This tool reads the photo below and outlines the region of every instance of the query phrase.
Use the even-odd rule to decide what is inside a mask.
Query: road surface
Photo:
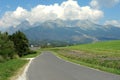
[[[86,67],[78,65],[68,62],[67,62],[63,60],[58,58],[50,52],[43,52],[42,54],[33,60],[28,69],[27,74],[27,80],[120,80],[120,76],[119,75],[115,75],[110,73],[100,71],[88,68],[89,67]]]

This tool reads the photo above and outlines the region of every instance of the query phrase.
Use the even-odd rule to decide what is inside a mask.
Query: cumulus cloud
[[[0,25],[1,27],[5,27],[16,26],[22,22],[20,21],[23,21],[27,18],[28,14],[27,10],[23,9],[22,7],[18,7],[15,11],[11,12],[9,12],[9,11],[4,14],[4,15],[0,20]]]
[[[89,6],[82,6],[78,5],[77,1],[71,0],[67,0],[69,1],[64,1],[63,3],[59,4],[56,3],[52,5],[37,5],[37,6],[33,8],[32,7],[30,11],[29,11],[21,7],[19,7],[14,11],[12,11],[6,12],[0,20],[0,26],[5,27],[13,26],[17,26],[19,24],[23,21],[26,20],[30,22],[32,24],[36,23],[37,22],[42,22],[48,20],[62,19],[63,20],[87,20],[96,21],[103,17],[104,14],[103,13],[101,10],[92,8]]]
[[[107,7],[112,7],[119,3],[120,1],[120,0],[92,0],[90,3],[90,5],[94,8]]]
[[[120,21],[114,20],[109,20],[111,21],[107,21],[103,24],[106,25],[113,25],[117,27],[120,27]]]

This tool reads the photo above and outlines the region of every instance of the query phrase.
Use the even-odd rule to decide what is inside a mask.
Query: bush
[[[29,50],[27,54],[36,54],[38,52],[31,50]]]
[[[1,55],[0,58],[0,62],[3,62],[5,60]]]

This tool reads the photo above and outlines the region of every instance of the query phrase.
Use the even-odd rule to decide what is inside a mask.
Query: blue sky
[[[23,7],[24,8],[29,10],[34,7],[41,4],[42,5],[50,5],[56,3],[60,4],[64,1],[67,1],[65,0],[11,0],[13,1],[9,0],[0,0],[0,16],[1,16],[7,11],[13,11],[19,6]],[[91,0],[78,0],[79,5],[83,6],[88,5]]]
[[[54,13],[55,15],[52,17],[54,17],[55,20],[56,18],[55,16],[56,14],[58,16],[56,17],[62,19],[79,19],[80,17],[80,20],[90,19],[90,20],[98,22],[101,24],[112,24],[116,26],[120,26],[120,0],[68,0],[70,1],[66,0],[0,0],[0,27],[16,26],[16,25],[20,24],[21,21],[28,20],[31,24],[37,22],[40,18],[44,20],[46,20],[45,18],[41,17],[38,16],[40,15],[49,17]],[[65,8],[65,5],[71,5],[73,3],[72,7],[70,7],[70,6],[65,9],[64,10],[65,11],[66,9],[66,13],[61,11],[62,15],[61,14],[59,14],[55,11],[59,6],[60,11],[63,7],[62,5],[64,2],[67,2],[65,3],[64,8]],[[50,12],[42,13],[45,12],[41,10],[43,6],[44,4],[44,6],[47,11],[47,9],[51,11]],[[16,14],[20,14],[25,13],[25,15],[14,17],[14,12],[16,12]],[[31,17],[31,13],[32,14],[39,17],[38,19],[35,17]],[[33,12],[38,9],[38,11],[42,11],[36,14]],[[84,13],[89,16],[87,18],[83,15]],[[53,13],[52,14],[51,10],[49,8],[49,7],[52,8]],[[55,3],[58,3],[57,8],[56,7]],[[69,9],[72,8],[73,7],[74,11],[73,11]],[[11,22],[12,21],[17,23],[11,23],[10,20],[11,18]],[[92,16],[88,13],[93,13]],[[79,10],[77,8],[79,4]],[[73,12],[71,15],[70,12]],[[47,15],[42,15],[42,14],[46,14]],[[42,5],[42,7],[40,6],[38,5]],[[29,16],[25,16],[29,14]],[[51,17],[48,19],[52,19]],[[8,21],[4,21],[8,19]],[[75,17],[80,16],[77,18]],[[52,7],[49,6],[52,5]],[[75,4],[76,7],[74,7]],[[80,9],[82,11],[79,11]],[[78,14],[75,13],[79,12],[78,13]],[[33,18],[34,20],[34,21],[32,20]],[[11,16],[13,17],[8,17]],[[9,25],[4,25],[7,24]],[[62,16],[62,18],[60,17]],[[77,3],[74,3],[75,2]],[[11,13],[8,13],[9,12]],[[63,14],[64,13],[66,14]],[[8,15],[5,15],[6,14]],[[78,16],[75,16],[76,15]],[[72,16],[74,17],[71,17]]]

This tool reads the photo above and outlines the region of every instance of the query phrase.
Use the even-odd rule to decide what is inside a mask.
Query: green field
[[[114,41],[100,42],[89,44],[79,45],[67,47],[57,48],[50,49],[53,51],[59,54],[56,54],[61,57],[70,61],[75,62],[79,64],[85,65],[91,67],[99,69],[105,71],[114,73],[119,74],[120,74],[120,40],[118,40]]]

